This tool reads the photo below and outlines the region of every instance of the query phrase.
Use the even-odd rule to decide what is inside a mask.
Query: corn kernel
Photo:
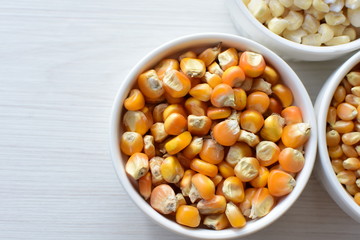
[[[210,215],[205,217],[203,223],[203,224],[208,227],[215,230],[221,230],[226,228],[229,226],[229,222],[225,214],[223,212],[222,214]]]
[[[241,142],[239,142],[234,145],[230,147],[226,157],[225,161],[230,164],[230,166],[234,167],[243,157],[251,157],[252,155],[252,151],[248,144]]]
[[[191,142],[182,152],[185,157],[189,159],[193,159],[197,154],[199,154],[203,146],[203,138],[195,136],[192,140]]]
[[[212,89],[207,83],[202,83],[204,84],[199,84],[194,87],[191,90],[190,88],[189,94],[193,97],[201,101],[202,101],[206,102],[210,100]]]
[[[289,194],[293,189],[295,187],[296,183],[295,179],[289,174],[281,170],[271,170],[269,174],[268,181],[268,186],[269,192],[272,196],[279,197]]]
[[[284,17],[284,21],[285,19],[288,23],[287,29],[293,31],[299,29],[303,23],[304,19],[304,17],[301,13],[294,11],[290,11],[286,17]]]
[[[150,197],[152,189],[152,179],[151,174],[149,171],[147,174],[140,178],[138,182],[139,190],[140,195],[146,200]]]
[[[171,113],[164,122],[164,128],[166,133],[170,135],[178,135],[185,131],[187,127],[187,120],[185,117],[178,113]]]
[[[185,196],[189,196],[192,183],[191,181],[193,174],[194,176],[196,172],[190,169],[187,169],[184,173],[183,177],[180,182],[179,186],[181,190],[183,195]]]
[[[222,52],[218,55],[219,64],[224,71],[230,67],[232,66],[236,66],[238,63],[238,53],[236,49],[234,48],[228,48],[228,49]]]
[[[240,130],[240,134],[238,140],[240,142],[244,142],[250,146],[251,147],[253,147],[257,145],[260,141],[259,137],[255,134],[254,133],[243,130]]]
[[[205,75],[206,69],[205,63],[200,59],[192,58],[183,58],[180,63],[180,67],[182,71],[183,72],[189,77],[201,78],[202,77]]]
[[[203,147],[200,153],[199,154],[200,158],[205,161],[213,164],[217,164],[221,162],[223,160],[224,156],[224,147],[216,142],[215,140],[211,139],[205,139],[204,142]]]
[[[214,177],[217,175],[218,171],[218,167],[215,165],[202,160],[197,158],[194,158],[190,163],[190,168],[195,171],[202,174],[210,177]]]
[[[160,80],[162,80],[164,77],[166,72],[173,69],[175,70],[179,70],[179,62],[175,59],[164,59],[160,61],[155,67],[156,74],[157,74]]]
[[[320,25],[318,29],[318,33],[321,35],[321,40],[320,38],[321,43],[324,43],[330,41],[334,36],[334,32],[333,30],[328,24],[324,23]]]
[[[222,190],[223,193],[225,198],[229,201],[233,202],[234,203],[239,203],[243,201],[244,197],[244,188],[243,184],[238,177],[232,176],[227,178],[226,178],[223,183]]]
[[[184,174],[184,170],[177,158],[173,156],[171,156],[166,158],[165,158],[160,167],[160,171],[163,178],[166,182],[171,183],[177,183],[180,181]]]
[[[150,70],[146,72],[141,74],[138,78],[138,85],[141,92],[147,97],[152,98],[156,98],[161,97],[164,93],[163,83],[162,82],[157,75],[155,70]]]
[[[359,159],[355,157],[350,157],[352,158],[348,158],[343,161],[343,165],[344,169],[348,170],[352,170],[354,171],[360,169],[360,161]]]
[[[262,55],[254,52],[248,51],[244,51],[246,52],[243,52],[240,58],[239,66],[244,70],[246,76],[254,78],[259,76],[262,75],[265,69],[266,65],[265,61]]]
[[[221,44],[220,42],[217,46],[210,48],[205,49],[202,53],[199,54],[198,58],[204,62],[206,67],[207,66],[208,66],[215,61],[217,57],[221,50]]]
[[[342,184],[348,185],[349,184],[354,184],[356,181],[356,176],[354,172],[350,170],[344,170],[338,173],[337,172],[337,177],[338,181]]]
[[[185,96],[189,91],[191,87],[191,83],[189,78],[183,73],[176,70],[171,70],[166,72],[164,77],[163,80],[163,85],[165,90],[171,97],[178,98]]]
[[[213,74],[215,74],[221,77],[223,75],[223,71],[219,64],[216,62],[214,62],[208,66],[208,71]]]
[[[312,6],[318,11],[321,12],[325,12],[325,13],[330,11],[330,10],[329,6],[325,3],[324,2],[323,0],[313,0]]]
[[[225,120],[215,125],[212,132],[214,139],[220,144],[224,146],[230,146],[236,143],[237,140],[240,134],[240,128],[238,123],[237,120]]]
[[[301,43],[303,37],[307,35],[307,33],[304,29],[300,28],[299,28],[295,30],[289,30],[287,29],[283,31],[283,37],[289,40],[297,43]]]
[[[156,123],[154,123],[150,129],[151,133],[154,138],[154,141],[158,143],[162,142],[166,139],[168,135],[165,130],[164,123],[158,122]]]
[[[151,135],[145,135],[143,141],[144,139],[144,152],[148,157],[150,159],[155,156],[155,152],[154,137]]]
[[[225,213],[229,222],[232,227],[236,228],[240,228],[245,226],[246,224],[246,220],[244,216],[242,214],[239,208],[232,202],[228,202],[226,206],[226,210]]]
[[[253,196],[251,201],[251,205],[252,205],[250,213],[249,218],[254,219],[262,217],[268,214],[273,207],[275,203],[275,199],[273,197],[270,193],[269,189],[265,188],[261,188],[257,189]]]
[[[289,22],[287,20],[280,18],[274,17],[268,22],[267,26],[269,29],[269,30],[278,35],[280,35],[288,26]]]
[[[166,184],[162,184],[160,185],[155,187],[152,192],[150,198],[150,205],[157,211],[163,214],[169,214],[176,211],[176,199],[174,190],[168,185]]]
[[[360,8],[353,9],[349,8],[347,10],[347,16],[351,23],[354,27],[360,27]]]
[[[298,7],[304,10],[306,10],[310,8],[312,4],[312,0],[294,0],[294,3],[293,4]]]
[[[234,169],[235,174],[240,180],[244,182],[248,182],[252,180],[256,177],[258,176],[259,170],[260,167],[259,162],[256,158],[250,157],[244,157],[238,162]]]
[[[182,225],[195,228],[195,227],[199,226],[201,219],[200,214],[197,208],[192,206],[186,205],[181,205],[176,212],[176,222]]]
[[[201,116],[189,115],[187,120],[187,124],[188,130],[192,135],[202,136],[207,135],[211,127],[212,122],[210,118],[206,116]]]
[[[276,17],[280,17],[284,12],[285,9],[283,5],[277,0],[270,0],[268,4],[270,11],[272,16]]]
[[[271,16],[271,13],[269,8],[264,0],[251,0],[249,4],[247,6],[249,10],[256,19],[263,23]]]
[[[195,187],[202,199],[208,200],[212,199],[215,195],[215,186],[211,179],[204,175],[199,173],[196,173],[192,178],[192,180],[191,180],[194,187]]]
[[[330,46],[338,45],[343,44],[350,42],[350,40],[349,36],[345,35],[341,35],[343,36],[337,36],[326,42],[325,41],[325,45]]]
[[[179,152],[189,145],[192,139],[190,132],[186,131],[175,137],[165,144],[165,148],[167,152],[171,155],[175,154]]]
[[[294,124],[288,125],[283,128],[283,132],[281,138],[284,145],[288,147],[297,148],[305,144],[305,142],[309,139],[310,135],[310,125],[307,123],[298,123]]]
[[[240,122],[241,128],[247,131],[249,131],[253,133],[257,133],[263,126],[264,122],[264,118],[263,118],[262,114],[257,111],[253,110],[245,110],[240,116]]]
[[[145,175],[149,170],[149,164],[147,155],[146,155],[143,153],[134,153],[134,154],[130,156],[126,163],[125,168],[126,173],[136,180],[137,180]]]
[[[268,141],[261,141],[256,147],[256,157],[259,161],[260,165],[265,166],[269,166],[278,161],[279,153],[280,155],[280,149],[274,142]]]
[[[197,207],[200,213],[201,214],[205,215],[216,214],[224,213],[226,208],[226,200],[224,196],[219,195],[215,195],[214,197],[208,200],[201,200],[197,203]]]

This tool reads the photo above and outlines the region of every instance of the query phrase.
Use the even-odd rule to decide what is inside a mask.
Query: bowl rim
[[[291,48],[299,50],[306,52],[312,53],[316,52],[320,54],[329,54],[337,52],[343,52],[345,53],[353,51],[360,48],[360,38],[349,42],[349,43],[333,46],[314,46],[297,43],[289,40],[276,34],[271,31],[257,20],[250,12],[247,7],[242,0],[233,0],[237,4],[239,8],[245,16],[245,17],[249,19],[256,28],[260,31],[264,33],[269,37],[276,41],[280,42],[280,44],[283,44]]]
[[[321,91],[324,91],[319,95],[321,98],[317,99],[316,103],[318,111],[317,122],[318,120],[318,151],[320,158],[320,162],[325,179],[321,179],[325,183],[325,187],[329,194],[345,212],[352,211],[352,217],[357,219],[354,220],[360,221],[360,207],[358,206],[350,195],[338,180],[331,164],[331,160],[329,156],[326,141],[326,128],[327,124],[326,122],[328,109],[335,91],[338,86],[350,70],[358,64],[360,63],[360,51],[358,51],[334,71],[332,75],[328,79]],[[346,210],[343,208],[346,207]]]
[[[145,214],[151,218],[161,226],[179,234],[189,237],[201,239],[205,238],[210,239],[227,239],[246,236],[268,226],[279,218],[293,205],[300,195],[308,182],[314,166],[316,153],[317,139],[317,130],[315,113],[309,96],[303,84],[296,74],[288,64],[275,53],[255,41],[231,34],[221,33],[208,32],[186,35],[167,42],[163,44],[151,51],[132,68],[120,86],[114,100],[111,112],[110,125],[110,151],[114,168],[117,176],[125,190],[133,201]],[[283,72],[287,71],[292,78],[291,82],[297,85],[298,90],[305,94],[298,95],[304,103],[311,107],[306,109],[308,120],[311,124],[312,130],[311,136],[307,144],[306,167],[307,171],[301,171],[299,178],[303,181],[294,188],[293,192],[286,196],[286,201],[280,200],[282,207],[275,211],[276,207],[265,217],[256,220],[254,227],[237,229],[232,228],[219,231],[204,229],[191,229],[180,225],[173,221],[166,218],[157,212],[147,203],[143,199],[133,187],[124,170],[120,151],[118,145],[119,139],[118,139],[120,116],[122,105],[123,100],[127,94],[126,88],[130,89],[127,85],[132,82],[143,69],[143,65],[150,61],[155,56],[166,51],[170,51],[174,53],[171,49],[179,45],[192,44],[197,41],[210,41],[214,39],[231,42],[236,42],[239,44],[246,45],[246,49],[253,48],[260,49],[263,55],[270,55],[271,61],[281,65],[285,69],[280,69]],[[184,49],[184,45],[180,49]]]

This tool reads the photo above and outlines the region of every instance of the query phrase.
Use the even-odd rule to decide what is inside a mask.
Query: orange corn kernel
[[[244,71],[246,75],[247,76],[255,78],[263,74],[265,69],[266,65],[265,61],[262,55],[260,54],[248,51],[245,51],[241,56],[239,65]]]
[[[296,173],[298,172],[304,167],[305,161],[303,154],[299,151],[295,149],[291,148],[285,148],[280,152],[279,159],[280,166],[286,171],[294,173]]]
[[[167,106],[163,112],[163,116],[164,122],[168,116],[173,113],[178,113],[182,115],[186,118],[187,116],[186,112],[182,105],[178,104],[172,104],[168,106]]]
[[[244,142],[250,146],[251,147],[253,147],[257,145],[260,141],[259,137],[255,134],[254,133],[243,130],[241,130],[240,133],[238,140],[240,142]]]
[[[150,159],[155,156],[155,152],[154,137],[151,135],[148,135],[144,136],[143,140],[144,148],[144,152],[148,157]]]
[[[165,109],[170,105],[166,103],[163,103],[156,105],[153,110],[153,119],[155,123],[158,122],[164,122],[163,113],[165,110]]]
[[[189,51],[182,53],[178,58],[179,62],[180,61],[184,58],[197,58],[197,54],[195,52],[191,51]]]
[[[347,192],[353,196],[357,193],[360,192],[360,188],[355,184],[348,184],[350,185],[345,185]]]
[[[259,218],[264,216],[268,214],[275,204],[275,200],[271,193],[270,189],[264,188],[261,188],[257,189],[252,198],[252,206],[249,218],[254,219]]]
[[[260,134],[263,139],[271,141],[276,142],[281,138],[285,121],[281,116],[277,114],[272,114],[274,115],[271,115],[264,120],[264,125],[260,132]]]
[[[145,114],[141,111],[127,111],[124,115],[123,119],[123,123],[125,127],[126,131],[136,132],[142,135],[144,135],[149,129],[149,124],[148,126],[149,121]]]
[[[227,219],[228,219],[231,226],[235,228],[240,228],[245,226],[246,224],[246,220],[245,218],[238,207],[233,203],[232,202],[228,202],[226,206],[225,215],[226,213]]]
[[[262,75],[260,76],[263,78],[268,82],[273,85],[277,84],[280,78],[280,77],[277,71],[273,68],[269,66],[266,66]]]
[[[232,177],[230,176],[235,176],[234,170],[232,166],[228,163],[224,161],[223,161],[218,164],[218,168],[220,172],[221,175],[225,178]]]
[[[207,110],[207,115],[210,119],[214,120],[227,118],[228,117],[231,115],[231,109],[227,107],[209,107]]]
[[[154,138],[154,141],[158,143],[160,143],[164,141],[167,138],[168,134],[166,133],[164,123],[160,122],[156,122],[158,123],[154,123],[150,129],[151,133],[151,134]]]
[[[354,170],[360,169],[360,160],[356,157],[352,157],[345,159],[343,162],[343,167],[347,170],[351,170],[356,171]]]
[[[228,85],[223,83],[218,85],[213,89],[211,96],[211,102],[213,106],[218,107],[235,107],[235,101],[234,90]]]
[[[125,154],[130,156],[131,155],[138,152],[141,152],[143,148],[143,139],[141,135],[139,133],[135,132],[124,132],[121,137],[120,141],[120,145],[121,151]]]
[[[273,94],[281,101],[283,107],[285,107],[285,108],[289,106],[293,103],[293,96],[291,90],[286,86],[282,84],[278,84],[272,87]]]
[[[296,184],[296,180],[289,174],[281,170],[271,170],[269,174],[268,181],[268,188],[271,195],[276,197],[280,197],[288,194],[292,191]]]
[[[165,92],[164,94],[165,100],[168,102],[166,103],[173,104],[183,104],[185,102],[185,98],[184,97],[176,98],[172,97],[169,93]]]
[[[196,172],[190,169],[187,169],[184,173],[183,178],[181,180],[179,185],[183,195],[185,196],[189,196],[190,191],[192,183],[191,181],[193,174],[194,176]]]
[[[164,127],[167,134],[172,135],[178,135],[185,131],[187,127],[187,119],[182,115],[178,113],[171,113],[166,119],[164,123]]]
[[[217,46],[210,48],[205,49],[204,51],[199,54],[198,58],[202,60],[205,64],[205,66],[208,66],[213,63],[216,59],[221,50],[221,44],[220,42]]]
[[[360,105],[360,97],[357,96],[352,94],[348,94],[347,96],[346,94],[345,101],[345,102],[354,106],[357,107]]]
[[[215,195],[215,186],[211,179],[204,175],[200,173],[196,173],[192,178],[192,183],[197,190],[202,199],[208,200],[212,199]]]
[[[183,73],[184,72],[188,77],[195,78],[200,78],[204,76],[206,71],[206,67],[204,62],[200,59],[194,58],[183,58],[180,62],[180,67]]]
[[[260,167],[259,162],[256,158],[252,157],[244,157],[238,162],[234,169],[235,174],[240,180],[244,182],[248,182],[252,180],[258,176]]]
[[[357,192],[354,196],[354,200],[360,207],[360,192]]]
[[[340,121],[336,121],[334,125],[331,126],[331,128],[335,130],[339,133],[341,134],[346,133],[352,132],[353,131],[355,126],[353,121],[352,121],[338,120]]]
[[[146,200],[150,197],[152,189],[152,179],[151,174],[149,171],[147,174],[140,178],[138,184],[139,188],[139,192],[142,197]]]
[[[289,106],[282,110],[281,115],[285,120],[286,125],[294,124],[295,123],[299,123],[303,122],[302,115],[300,108],[296,106]]]
[[[159,78],[155,70],[149,70],[139,75],[138,80],[137,80],[140,91],[147,97],[153,99],[161,97],[164,93],[163,83]]]
[[[230,166],[234,167],[242,158],[246,157],[250,157],[253,155],[252,150],[248,144],[241,142],[239,142],[230,147],[225,160]]]
[[[161,174],[164,180],[169,183],[177,183],[180,181],[184,174],[184,170],[177,158],[173,156],[172,156],[165,158],[160,167]]]
[[[223,74],[223,70],[217,62],[214,62],[208,66],[208,71],[213,74],[215,74],[221,77]]]
[[[285,146],[293,148],[297,148],[305,144],[309,138],[310,136],[310,125],[307,123],[295,123],[297,124],[293,124],[285,126],[282,133],[281,139]]]
[[[175,59],[164,59],[160,61],[154,68],[160,80],[162,80],[164,77],[166,72],[170,70],[179,70],[179,62]]]
[[[206,200],[203,199],[198,202],[197,207],[200,213],[201,214],[205,215],[214,214],[224,213],[226,208],[226,200],[224,196],[219,195],[215,195],[212,199]]]
[[[229,201],[236,203],[239,203],[243,201],[244,199],[244,188],[243,184],[239,178],[234,176],[232,176],[227,178],[226,178],[223,183],[222,190],[223,193],[225,198]]]
[[[165,99],[165,92],[164,95],[163,95],[159,97],[154,98],[150,97],[144,96],[145,98],[145,102],[148,104],[158,104],[164,101]]]
[[[245,75],[243,70],[238,66],[231,66],[225,70],[222,76],[222,82],[225,84],[227,84],[232,87],[240,87],[242,83],[245,79]]]
[[[143,95],[140,90],[136,89],[132,89],[130,92],[129,96],[124,100],[124,106],[127,110],[134,111],[142,109],[145,105],[145,99]]]
[[[223,180],[219,182],[216,186],[216,193],[215,191],[216,195],[218,195],[225,196],[222,190],[223,190],[224,178]]]
[[[154,123],[152,113],[152,108],[153,110],[152,106],[150,111],[150,108],[145,106],[145,107],[140,110],[140,111],[144,113],[148,121],[147,122],[147,127],[150,128],[153,124]]]
[[[329,107],[327,117],[327,123],[331,125],[332,126],[334,125],[337,119],[337,117],[336,108],[332,107]]]
[[[342,83],[345,89],[347,94],[351,93],[351,88],[353,87],[346,78],[342,80]]]
[[[241,88],[235,88],[233,89],[234,93],[235,101],[235,106],[233,106],[233,110],[234,109],[239,111],[242,110],[246,107],[247,101],[247,96],[245,90]]]
[[[217,174],[217,175],[211,178],[211,179],[213,182],[216,187],[221,181],[222,183],[223,177],[219,174]]]
[[[242,129],[249,131],[253,133],[257,133],[262,127],[264,123],[264,119],[262,115],[262,114],[257,111],[253,110],[246,110],[240,114],[240,124]]]
[[[212,131],[214,139],[220,144],[224,146],[230,146],[236,143],[237,140],[240,134],[240,128],[238,122],[235,120],[225,120],[221,122],[217,124],[216,124]]]
[[[260,165],[265,166],[269,166],[273,164],[278,161],[279,156],[280,152],[280,148],[273,142],[269,141],[261,141],[256,147],[256,157],[259,161]]]
[[[261,166],[259,168],[259,172],[257,177],[250,181],[250,185],[255,188],[258,188],[265,187],[267,184],[269,173],[269,171],[267,167]]]
[[[179,98],[185,96],[189,91],[191,87],[191,82],[189,78],[183,73],[176,70],[171,70],[166,72],[164,77],[163,80],[163,85],[165,90],[171,97],[175,98]]]
[[[224,71],[229,68],[229,67],[238,65],[238,53],[236,49],[234,48],[230,48],[220,53],[218,56],[219,63],[221,67]]]
[[[205,161],[213,164],[217,164],[221,162],[223,160],[224,156],[224,147],[216,142],[215,140],[211,139],[205,139],[203,145],[203,147],[200,153],[199,154],[200,158]]]
[[[147,155],[146,155],[143,153],[134,153],[134,154],[130,156],[126,163],[125,168],[126,173],[132,177],[133,179],[137,180],[146,174],[149,170],[149,164]]]
[[[150,197],[150,205],[157,211],[163,214],[169,214],[176,211],[176,199],[174,190],[168,185],[166,184],[162,184],[157,186],[153,189],[153,190]]]
[[[342,142],[345,144],[349,145],[353,145],[357,144],[360,140],[360,132],[351,132],[347,133],[344,133],[341,138]]]
[[[192,97],[190,97],[185,101],[185,105],[184,103],[186,109],[189,114],[189,115],[204,116],[206,115],[207,109],[207,103],[204,102]]]
[[[202,136],[207,135],[211,127],[212,122],[211,119],[206,116],[201,116],[189,115],[187,121],[187,127],[189,132],[193,135]]]
[[[262,114],[266,112],[270,104],[270,100],[267,94],[263,92],[257,91],[248,95],[247,100],[247,109],[250,109],[255,110],[261,113]]]
[[[176,155],[179,161],[184,168],[188,169],[190,167],[190,163],[192,159],[193,158],[188,158],[184,156],[183,152],[182,151],[176,154]]]
[[[165,144],[165,148],[168,153],[168,154],[173,155],[179,152],[189,145],[192,139],[190,132],[186,131],[177,136],[172,139]]]
[[[340,135],[337,131],[333,130],[331,130],[326,133],[326,138],[327,146],[331,147],[339,145],[341,139]]]
[[[345,155],[345,156],[350,158],[353,157],[357,158],[359,156],[354,146],[343,144],[341,146],[342,150]]]
[[[179,207],[176,212],[176,222],[182,225],[195,228],[199,226],[201,219],[199,212],[199,211],[196,207],[188,205],[183,205]]]
[[[270,115],[275,113],[276,114],[281,114],[282,108],[283,110],[282,104],[279,102],[280,101],[274,98],[270,98],[270,102],[269,107],[267,113],[267,115]]]
[[[355,171],[348,170],[344,170],[338,173],[337,172],[337,177],[338,181],[342,184],[348,185],[350,184],[354,184],[356,181],[356,176],[354,172]]]
[[[244,201],[239,204],[239,207],[244,216],[249,217],[251,212],[252,202],[252,200],[257,190],[256,188],[247,188],[244,193],[245,194]]]
[[[182,152],[185,157],[189,159],[193,159],[195,156],[199,154],[203,146],[203,138],[195,136],[192,140],[191,142]]]
[[[357,117],[358,113],[356,107],[348,103],[340,103],[337,107],[336,109],[337,115],[341,120],[352,120]]]
[[[360,86],[356,86],[351,88],[351,93],[356,96],[360,97]],[[345,93],[346,95],[346,91],[345,89]],[[345,100],[345,95],[344,98]],[[338,101],[341,102],[343,101]]]
[[[333,96],[336,101],[336,102],[340,103],[344,101],[346,96],[346,91],[344,87],[345,86],[339,85],[335,91],[334,94],[334,96]]]
[[[337,159],[342,157],[343,156],[343,152],[341,146],[335,146],[333,147],[328,147],[328,153],[331,159]]]
[[[206,72],[204,76],[204,80],[211,88],[215,88],[218,85],[222,83],[222,78],[217,74],[212,73],[208,72]]]
[[[150,169],[152,178],[152,184],[157,185],[158,185],[165,182],[161,174],[160,167],[161,169],[161,165],[164,160],[162,157],[159,157],[157,156],[150,159],[149,164]]]
[[[218,172],[218,168],[216,165],[209,163],[197,158],[194,158],[190,163],[190,168],[195,171],[209,177],[214,177],[216,176]]]
[[[206,226],[212,229],[217,230],[221,230],[227,228],[229,225],[230,224],[224,212],[223,214],[210,215],[205,217],[203,223]]]
[[[203,83],[197,85],[191,89],[190,88],[189,94],[193,97],[201,101],[206,102],[210,100],[212,89],[207,83]]]

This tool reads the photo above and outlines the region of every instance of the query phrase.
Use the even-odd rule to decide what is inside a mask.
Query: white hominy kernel
[[[294,42],[301,43],[302,37],[307,35],[307,32],[301,28],[298,29],[293,31],[289,30],[284,30],[283,35],[283,37],[289,40]]]
[[[290,30],[295,30],[301,27],[302,23],[303,23],[304,17],[300,12],[290,11],[286,17],[284,19],[288,21],[289,24],[288,25],[287,29]]]
[[[338,25],[334,26],[330,26],[330,27],[333,31],[334,32],[334,36],[339,36],[343,35],[343,31],[344,31],[346,27],[342,25]]]
[[[302,25],[302,28],[309,33],[316,33],[318,30],[320,25],[320,21],[316,19],[316,18],[309,14],[306,14]]]
[[[321,24],[318,30],[319,34],[321,34],[321,42],[324,43],[330,41],[334,36],[334,32],[330,26],[328,24],[324,23],[322,24]]]
[[[343,34],[349,36],[350,40],[352,41],[356,39],[356,30],[352,27],[347,27],[343,32]]]
[[[349,36],[348,36],[342,35],[344,36],[337,36],[331,39],[330,41],[326,42],[325,41],[325,45],[329,46],[333,46],[343,44],[350,42],[350,40]]]
[[[283,6],[288,8],[292,6],[293,4],[293,0],[279,0],[279,1]]]
[[[324,12],[321,12],[317,10],[313,7],[308,8],[310,9],[305,10],[306,15],[307,14],[310,14],[316,18],[318,20],[322,20],[324,18],[325,14]]]
[[[330,12],[326,14],[325,15],[325,19],[326,23],[332,26],[338,25],[343,23],[344,21],[345,23],[346,18],[342,12],[337,12],[339,13],[334,12]]]
[[[271,17],[270,9],[269,8],[264,0],[251,0],[248,6],[249,11],[253,14],[254,17],[262,23],[263,23],[268,19]]]
[[[329,7],[326,3],[321,0],[313,0],[313,4],[312,4],[315,9],[321,12],[329,12],[330,8]]]
[[[270,0],[268,5],[269,5],[270,10],[273,17],[277,17],[281,16],[284,12],[285,8],[278,0]]]
[[[280,18],[273,18],[269,21],[268,26],[269,30],[279,35],[286,29],[288,25],[288,21],[284,19]]]
[[[346,0],[345,6],[348,8],[352,9],[356,9],[360,7],[360,1],[358,0]]]
[[[329,7],[330,11],[335,12],[339,12],[343,9],[344,5],[345,5],[344,0],[336,0],[336,2],[331,4],[330,5]]]
[[[300,8],[301,9],[306,10],[310,8],[312,4],[312,0],[294,0],[294,5]]]
[[[348,8],[347,11],[347,15],[351,23],[354,27],[360,27],[360,8],[354,9],[352,9]]]
[[[310,34],[306,36],[305,35],[302,39],[302,44],[316,46],[320,46],[321,44],[321,36],[318,32],[317,34]]]

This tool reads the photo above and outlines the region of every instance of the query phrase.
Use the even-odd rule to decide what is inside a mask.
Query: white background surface
[[[112,101],[121,82],[132,66],[151,50],[167,41],[186,34],[211,31],[237,34],[222,0],[151,0],[126,1],[122,0],[2,0],[0,4],[0,239],[186,239],[156,225],[135,206],[126,194],[117,179],[110,158],[108,143],[109,118]],[[246,239],[302,239],[359,239],[360,225],[344,214],[323,189],[313,176],[301,197],[287,213],[269,227]],[[329,62],[313,63],[301,63],[289,62],[304,83],[314,101],[322,84],[343,59]]]

